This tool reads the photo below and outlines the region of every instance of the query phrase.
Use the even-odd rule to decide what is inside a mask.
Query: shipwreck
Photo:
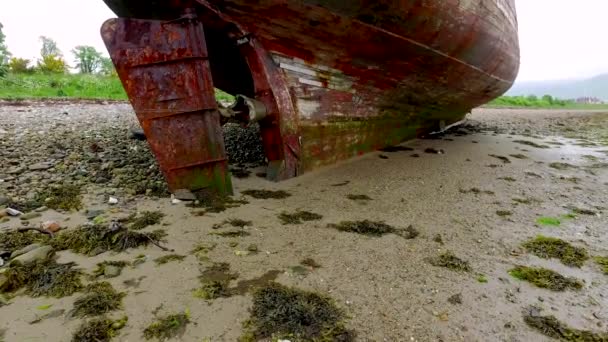
[[[244,1],[240,0],[104,0],[117,16],[103,24],[101,34],[140,123],[171,189],[211,189],[219,193],[230,193],[232,189],[221,125],[228,120],[259,124],[267,162],[267,177],[272,180],[287,179],[317,168],[401,142],[460,121],[470,110],[500,96],[511,87],[519,68],[519,45],[514,0],[281,0]],[[235,103],[226,107],[219,105],[214,96],[215,87],[237,97]]]

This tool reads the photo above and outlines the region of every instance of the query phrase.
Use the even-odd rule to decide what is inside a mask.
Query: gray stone
[[[25,167],[20,167],[14,167],[10,168],[7,172],[9,174],[15,175],[23,173],[26,169]]]
[[[28,212],[28,213],[21,215],[20,219],[23,220],[28,220],[39,217],[42,215],[38,212]]]
[[[106,265],[105,267],[104,265],[104,276],[107,278],[113,278],[119,276],[121,273],[122,269],[119,267],[114,266],[110,265]]]
[[[35,244],[31,244],[23,248],[12,252],[10,258],[13,259],[19,256],[29,252],[33,250],[41,247],[41,245],[37,243],[33,243]]]
[[[17,258],[11,260],[11,264],[19,264],[28,265],[43,261],[50,257],[53,253],[53,248],[50,246],[42,246],[37,248],[17,257]]]
[[[50,169],[53,165],[51,163],[41,162],[43,163],[38,163],[27,166],[30,171],[41,171]]]
[[[185,201],[192,201],[196,200],[196,196],[190,191],[186,189],[179,189],[174,192],[174,197],[177,199]]]
[[[89,209],[85,211],[85,215],[87,219],[92,220],[96,217],[101,215],[104,214],[105,211],[104,210],[94,209]]]

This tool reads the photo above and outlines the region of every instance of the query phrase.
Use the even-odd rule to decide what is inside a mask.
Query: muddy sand
[[[25,221],[15,216],[0,223],[0,234],[54,220],[67,232],[91,221],[103,225],[137,212],[157,211],[165,215],[160,222],[143,230],[164,229],[168,235],[161,244],[175,252],[164,251],[154,245],[89,256],[58,250],[57,263],[73,262],[88,275],[98,262],[139,259],[139,264],[125,267],[119,277],[99,278],[125,294],[120,308],[105,315],[115,320],[127,315],[128,323],[116,333],[115,341],[145,341],[143,331],[160,315],[188,312],[190,322],[172,341],[236,341],[243,333],[243,324],[250,316],[253,290],[269,285],[269,281],[330,296],[345,313],[345,328],[352,331],[356,341],[545,341],[554,340],[523,321],[527,314],[552,316],[569,327],[599,334],[608,331],[608,277],[592,257],[608,255],[608,115],[598,112],[545,110],[479,109],[470,114],[463,125],[442,136],[406,142],[401,152],[377,152],[280,183],[269,182],[252,172],[248,178],[234,178],[235,198],[248,202],[216,213],[188,207],[186,202],[172,204],[144,141],[130,139],[127,127],[135,121],[128,105],[118,103],[38,104],[0,107],[0,206],[20,206],[25,213],[41,190],[64,181],[81,187],[84,202],[80,210],[39,210],[42,215]],[[88,319],[69,315],[80,293],[60,298],[30,296],[22,289],[4,295],[0,308],[0,330],[5,341],[70,341],[77,328]],[[521,245],[539,235],[558,238],[585,249],[590,258],[579,267],[565,264],[554,258],[541,258]],[[555,292],[512,277],[509,271],[518,266],[541,267],[578,280],[581,288]],[[193,296],[201,284],[200,275],[219,263],[229,264],[229,293],[213,300]],[[337,230],[330,225],[361,220],[384,222],[398,231],[379,236]],[[291,195],[285,198],[257,199],[242,193],[247,189],[282,190]],[[280,214],[306,211],[323,216],[296,224],[283,224]],[[459,269],[441,267],[439,256],[453,255]],[[186,257],[158,265],[155,258],[175,253]],[[221,223],[234,218],[252,222],[237,228]],[[107,204],[110,196],[118,200],[117,204]],[[402,233],[409,227],[419,235]],[[191,253],[201,243],[207,248]],[[83,274],[83,285],[92,282]]]

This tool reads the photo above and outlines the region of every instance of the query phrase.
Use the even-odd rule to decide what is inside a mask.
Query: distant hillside
[[[516,82],[514,85],[505,95],[511,96],[524,95],[531,95],[542,96],[546,94],[563,99],[574,99],[580,97],[596,97],[608,102],[608,74],[602,74],[586,80],[572,80],[550,81],[528,82]]]

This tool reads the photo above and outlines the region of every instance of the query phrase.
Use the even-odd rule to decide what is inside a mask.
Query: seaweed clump
[[[166,236],[166,232],[162,230],[156,230],[152,232],[138,232],[114,224],[107,227],[99,225],[83,226],[70,230],[65,231],[58,234],[48,242],[57,250],[72,250],[73,252],[88,255],[96,255],[108,251],[121,252],[128,249],[153,244],[158,245],[162,239]]]
[[[177,336],[181,336],[185,331],[186,326],[190,323],[190,316],[188,312],[172,314],[157,319],[157,320],[144,329],[143,334],[144,338],[148,340],[155,338],[162,340],[169,339]]]
[[[594,258],[595,262],[602,268],[603,272],[603,273],[608,275],[608,256],[603,257],[599,256],[598,256]]]
[[[255,291],[253,295],[253,305],[250,310],[251,316],[244,324],[245,332],[240,339],[241,342],[257,341],[262,339],[287,338],[298,340],[317,341],[353,341],[355,336],[354,332],[347,330],[344,325],[345,315],[343,311],[337,307],[332,299],[321,294],[288,287],[273,282]]]
[[[92,273],[93,278],[97,278],[103,276],[107,278],[118,276],[124,267],[131,265],[131,263],[127,261],[104,261],[97,264],[95,268]],[[119,270],[116,275],[109,275],[108,269],[111,267]]]
[[[75,263],[60,264],[53,260],[48,260],[29,265],[17,264],[12,265],[3,273],[7,278],[7,282],[0,288],[0,292],[12,292],[24,288],[26,289],[26,294],[35,297],[45,296],[59,298],[71,295],[81,290],[83,286],[80,279],[82,272],[74,267]]]
[[[157,265],[161,265],[174,261],[183,261],[186,257],[186,256],[175,254],[169,254],[157,258],[155,259],[154,260]]]
[[[516,143],[533,147],[538,148],[551,148],[547,145],[544,145],[536,143],[531,141],[525,140],[515,140],[512,142]]]
[[[322,219],[323,217],[322,215],[307,211],[301,211],[299,210],[294,213],[281,212],[278,217],[284,225],[291,224],[300,224],[306,221],[313,221]]]
[[[330,228],[334,228],[340,231],[378,237],[386,234],[397,233],[400,231],[398,229],[383,222],[366,220],[360,221],[343,221],[337,224],[329,224],[328,227]]]
[[[0,233],[0,250],[10,251],[14,251],[25,247],[35,243],[44,243],[48,241],[50,237],[49,235],[43,234],[31,230],[22,232],[18,231],[11,231],[3,233]]]
[[[213,224],[213,229],[218,229],[224,226],[225,225],[229,225],[236,228],[240,228],[242,229],[247,226],[251,226],[253,225],[252,221],[249,221],[236,218],[232,218],[230,219],[224,220],[224,221],[218,224]]]
[[[549,269],[543,268],[537,268],[522,266],[517,266],[509,271],[510,275],[518,279],[530,282],[536,286],[541,288],[545,288],[554,291],[564,291],[568,289],[580,289],[584,286],[582,282],[575,278],[569,277],[565,277],[558,273]]]
[[[574,329],[561,322],[554,316],[541,316],[536,308],[532,308],[528,312],[524,313],[524,321],[527,325],[552,338],[558,339],[562,341],[585,342],[595,342],[608,341],[608,333],[595,333],[591,331]]]
[[[232,197],[218,194],[213,192],[209,190],[202,190],[195,193],[196,201],[190,202],[187,206],[194,208],[205,208],[204,212],[215,213],[219,213],[224,211],[230,208],[234,208],[244,204],[249,203],[245,200],[241,199],[233,199]],[[199,216],[204,214],[205,213],[200,213]]]
[[[532,253],[541,258],[549,259],[550,258],[557,258],[565,265],[570,266],[581,267],[582,265],[589,257],[586,250],[580,247],[576,247],[567,242],[557,238],[547,237],[540,235],[533,240],[528,241],[523,244],[523,246],[527,251]]]
[[[242,191],[242,193],[248,196],[258,199],[284,199],[291,196],[291,194],[285,191],[281,190],[276,191],[266,190],[253,190],[252,189],[248,190]]]
[[[45,205],[49,208],[59,210],[80,210],[82,207],[82,203],[81,190],[78,186],[66,184],[58,187],[54,187],[38,193],[36,196],[35,201],[41,205]]]
[[[112,338],[117,336],[120,329],[121,329],[127,324],[128,319],[126,316],[118,320],[112,320],[105,318],[100,318],[87,321],[81,324],[72,337],[72,342],[88,342],[92,341],[99,342],[109,342]]]
[[[494,158],[498,159],[504,163],[507,164],[512,162],[507,158],[508,157],[492,154],[490,154],[488,155]]]
[[[144,211],[139,214],[134,214],[130,216],[127,220],[130,224],[129,223],[129,228],[133,230],[140,230],[145,228],[149,226],[155,225],[160,223],[164,217],[166,215],[158,211]]]
[[[201,286],[193,292],[194,297],[209,300],[216,299],[222,297],[228,297],[232,294],[229,290],[229,285],[231,281],[238,278],[238,274],[230,272],[230,265],[227,263],[215,263],[201,273],[200,279]]]
[[[372,198],[366,195],[360,194],[349,194],[348,193],[347,198],[354,201],[367,201],[372,200]]]
[[[483,194],[489,195],[493,195],[496,194],[492,191],[488,190],[482,190],[478,188],[474,187],[473,188],[467,189],[460,189],[459,192],[465,194],[472,193],[476,195]]]
[[[106,282],[89,284],[84,291],[84,295],[76,299],[74,303],[74,307],[70,313],[71,316],[77,317],[96,316],[104,314],[122,307],[122,298],[127,294],[118,292],[114,289],[110,283]]]
[[[473,270],[468,262],[461,259],[453,254],[449,251],[445,252],[437,257],[429,259],[431,265],[439,267],[444,267],[456,271],[465,272],[469,272]]]

